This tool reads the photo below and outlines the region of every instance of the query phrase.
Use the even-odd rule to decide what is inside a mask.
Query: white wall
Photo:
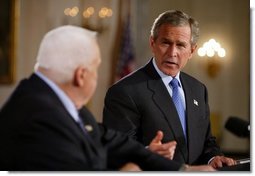
[[[209,92],[209,101],[212,113],[218,113],[221,118],[218,130],[221,132],[220,143],[223,149],[235,151],[245,151],[250,148],[248,139],[240,139],[228,132],[224,128],[224,124],[229,115],[233,115],[248,120],[250,109],[250,76],[249,15],[249,1],[247,0],[186,0],[132,0],[133,13],[132,18],[137,63],[137,67],[143,65],[152,56],[148,46],[148,40],[150,28],[152,23],[159,13],[169,9],[179,9],[184,11],[196,18],[200,23],[201,30],[200,45],[211,37],[213,37],[220,41],[227,51],[226,60],[217,78],[213,79],[209,78],[201,64],[200,58],[195,54],[193,58],[184,70],[206,84]],[[118,0],[57,0],[20,0],[20,10],[17,45],[16,72],[16,82],[12,85],[0,85],[0,107],[2,106],[20,79],[29,76],[32,71],[40,41],[45,33],[49,30],[57,26],[67,24],[82,25],[81,18],[66,18],[62,11],[67,7],[92,5],[98,7],[105,5],[113,7],[114,15],[108,24],[108,29],[99,35],[99,42],[102,52],[102,64],[99,71],[99,82],[95,95],[91,101],[89,107],[99,122],[102,118],[103,100],[110,81],[111,61],[113,47],[116,31],[116,24],[118,13]]]

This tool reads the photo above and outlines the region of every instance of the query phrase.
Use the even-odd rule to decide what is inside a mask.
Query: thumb
[[[163,138],[163,132],[162,131],[158,131],[156,135],[152,141],[152,143],[160,143],[161,145],[161,141]]]

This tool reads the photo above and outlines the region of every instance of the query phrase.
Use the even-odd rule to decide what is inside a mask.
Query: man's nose
[[[177,50],[176,46],[172,44],[172,45],[169,46],[167,52],[168,56],[173,57],[175,57],[177,54]]]

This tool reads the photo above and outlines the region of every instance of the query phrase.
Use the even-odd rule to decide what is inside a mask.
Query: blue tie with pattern
[[[186,138],[186,124],[185,111],[184,107],[182,103],[181,95],[178,89],[179,85],[179,83],[177,79],[175,78],[174,77],[170,83],[171,88],[172,86],[172,99],[174,103],[179,116],[180,121],[182,126],[185,138]]]

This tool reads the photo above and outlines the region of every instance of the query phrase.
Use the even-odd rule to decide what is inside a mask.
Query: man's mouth
[[[165,61],[166,64],[171,65],[179,65],[177,63],[170,61]]]

